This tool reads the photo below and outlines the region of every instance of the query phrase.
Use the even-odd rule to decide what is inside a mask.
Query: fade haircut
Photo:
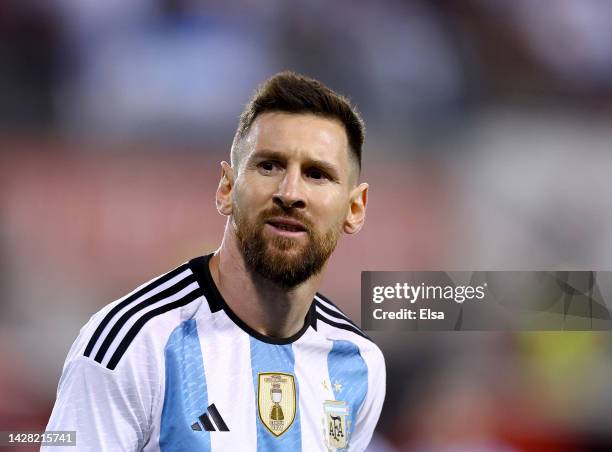
[[[312,78],[289,71],[285,71],[276,74],[260,85],[255,94],[246,106],[240,117],[239,124],[233,140],[231,157],[233,166],[236,162],[236,153],[242,139],[246,137],[255,119],[261,114],[267,112],[306,113],[312,114],[326,118],[338,120],[344,127],[347,135],[350,151],[361,171],[361,162],[362,148],[365,136],[365,124],[357,110],[347,98],[333,91],[322,83]]]

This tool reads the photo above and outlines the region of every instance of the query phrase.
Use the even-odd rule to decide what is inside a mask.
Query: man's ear
[[[368,189],[369,187],[367,183],[361,183],[351,191],[349,208],[343,228],[345,233],[352,234],[359,232],[363,226],[365,219],[366,208],[368,197]]]
[[[218,211],[221,215],[228,216],[232,214],[232,191],[234,184],[234,174],[233,169],[227,162],[223,161],[221,163],[221,176],[216,193],[216,206]]]

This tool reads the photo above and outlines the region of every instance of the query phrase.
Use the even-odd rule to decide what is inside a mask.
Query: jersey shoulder
[[[317,326],[322,325],[316,329],[330,339],[339,338],[349,339],[352,338],[369,347],[377,347],[371,338],[336,305],[328,298],[320,293],[316,293],[314,300]]]
[[[328,335],[334,331],[333,329],[353,334],[369,341],[372,342],[371,338],[359,327],[339,308],[328,298],[322,294],[317,292],[314,297],[314,301],[317,323],[322,322],[325,324],[324,334]],[[334,329],[326,328],[328,327],[332,327]]]
[[[121,298],[107,305],[91,317],[87,324],[81,330],[79,336],[69,354],[69,358],[84,357],[94,361],[112,371],[116,368],[126,355],[140,356],[143,360],[152,353],[163,350],[165,341],[172,331],[184,321],[193,316],[199,305],[198,300],[202,300],[202,293],[189,265],[185,263],[166,273],[152,279]]]
[[[373,367],[384,370],[385,366],[384,357],[382,352],[378,345],[341,310],[328,298],[321,294],[317,293],[314,300],[316,319],[316,328],[317,332],[323,335],[326,339],[334,341],[347,341],[353,343],[358,349],[360,354],[366,361],[369,367]]]

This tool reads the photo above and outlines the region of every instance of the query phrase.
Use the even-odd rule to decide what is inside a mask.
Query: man
[[[77,446],[94,450],[197,451],[274,451],[365,450],[380,414],[385,392],[385,371],[382,353],[336,306],[316,291],[341,233],[355,234],[364,224],[368,185],[359,181],[364,124],[347,100],[313,79],[286,72],[277,74],[262,85],[241,116],[231,151],[231,164],[221,162],[221,178],[216,194],[216,209],[228,218],[221,246],[214,254],[196,258],[101,309],[85,326],[70,351],[59,384],[57,400],[47,430],[77,430]]]

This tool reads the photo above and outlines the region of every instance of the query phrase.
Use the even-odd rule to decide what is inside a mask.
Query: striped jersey
[[[145,284],[96,313],[81,330],[67,357],[59,384],[56,402],[47,427],[48,431],[76,430],[77,449],[87,450],[132,451],[363,451],[369,442],[380,414],[385,392],[385,366],[381,350],[328,299],[316,293],[301,330],[290,338],[270,338],[255,331],[234,314],[222,298],[210,274],[209,255],[196,258]]]

